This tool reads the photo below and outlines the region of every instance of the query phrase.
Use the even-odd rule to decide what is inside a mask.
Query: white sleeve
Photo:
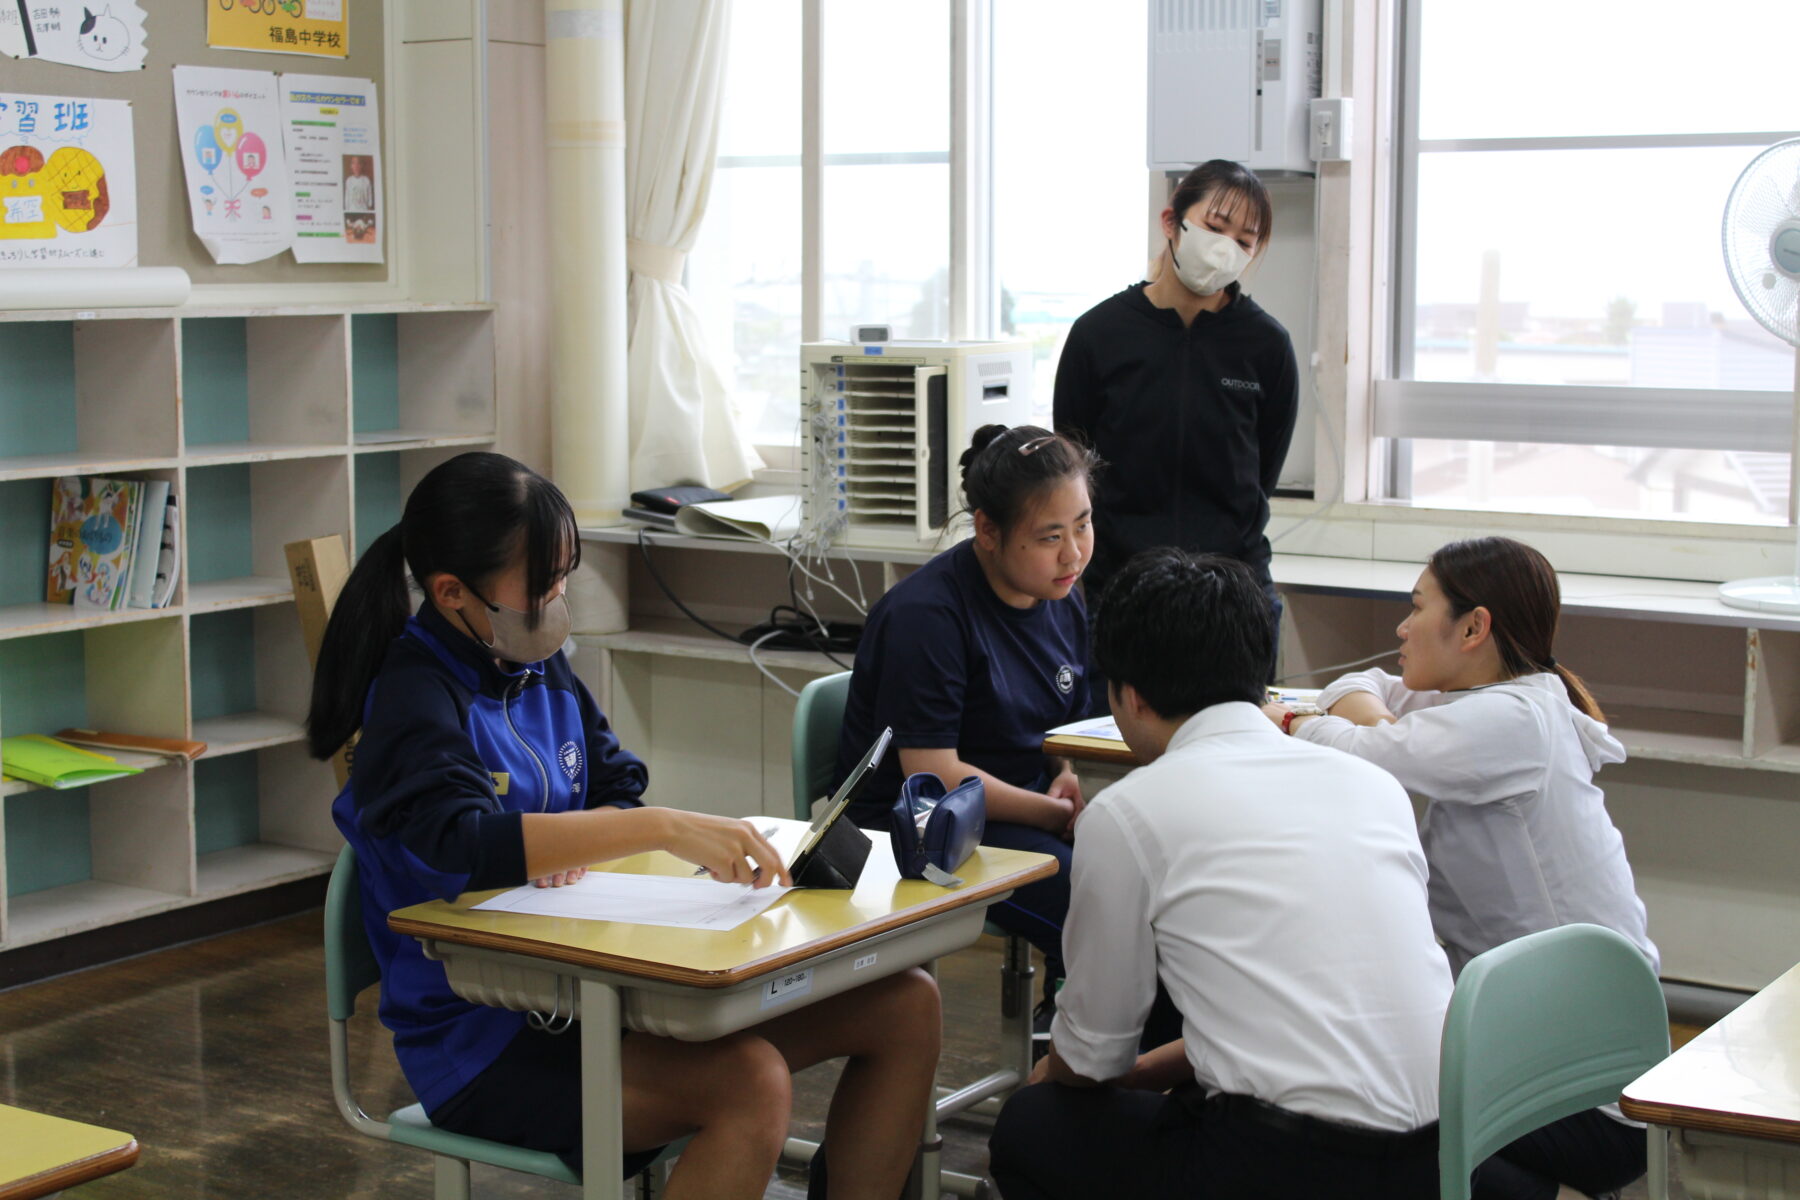
[[[1522,697],[1493,694],[1461,697],[1456,702],[1415,709],[1391,723],[1363,727],[1338,717],[1324,716],[1297,723],[1294,735],[1358,756],[1388,771],[1407,789],[1435,801],[1486,803],[1538,790],[1547,765],[1546,738],[1533,705]]]
[[[1322,690],[1317,702],[1320,708],[1328,709],[1348,695],[1362,691],[1376,696],[1390,712],[1399,716],[1411,711],[1444,703],[1447,699],[1444,693],[1436,691],[1416,692],[1406,687],[1398,676],[1377,668],[1345,675]]]
[[[1071,878],[1072,895],[1062,938],[1068,980],[1058,996],[1052,1039],[1056,1051],[1074,1072],[1101,1082],[1118,1077],[1135,1065],[1141,1033],[1155,995],[1157,979],[1155,939],[1148,915],[1152,888],[1145,865],[1112,807],[1096,804],[1084,813],[1074,854]]]

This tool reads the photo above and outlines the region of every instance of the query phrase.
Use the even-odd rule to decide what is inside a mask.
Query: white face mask
[[[481,641],[464,615],[463,620],[472,637],[499,659],[520,664],[539,662],[554,655],[568,638],[572,625],[572,619],[565,596],[559,595],[542,606],[536,630],[527,627],[527,613],[491,603],[476,594],[488,611],[493,641]]]
[[[1251,255],[1229,237],[1182,222],[1182,240],[1171,248],[1178,279],[1192,292],[1204,297],[1219,292],[1237,280],[1250,261]]]

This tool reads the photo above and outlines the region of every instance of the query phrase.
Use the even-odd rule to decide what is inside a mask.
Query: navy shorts
[[[553,1152],[578,1173],[582,1170],[579,1031],[556,1036],[528,1026],[521,1030],[490,1066],[430,1115],[433,1124],[446,1130],[530,1149]],[[624,1154],[621,1178],[630,1179],[643,1171],[662,1152],[660,1148]]]

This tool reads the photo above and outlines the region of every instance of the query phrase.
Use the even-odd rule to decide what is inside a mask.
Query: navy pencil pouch
[[[949,791],[935,774],[923,772],[910,775],[904,782],[892,809],[891,842],[900,876],[927,880],[942,886],[957,886],[963,881],[954,872],[972,855],[985,833],[985,789],[980,777],[971,776]]]

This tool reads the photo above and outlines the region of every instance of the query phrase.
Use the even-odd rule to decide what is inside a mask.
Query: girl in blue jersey
[[[1076,584],[1091,556],[1094,536],[1089,487],[1100,461],[1082,445],[1038,427],[988,425],[978,430],[961,460],[963,489],[975,534],[902,580],[873,607],[857,652],[840,740],[838,776],[843,777],[882,728],[892,726],[896,750],[865,788],[855,816],[864,825],[883,828],[904,775],[934,772],[950,787],[973,775],[984,781],[987,811],[985,844],[1055,855],[1062,866],[1058,875],[1020,889],[988,912],[990,920],[1027,938],[1046,955],[1048,983],[1061,978],[1061,930],[1069,899],[1070,842],[1084,798],[1070,763],[1043,754],[1044,732],[1085,715],[1089,622]]]
[[[572,509],[554,485],[516,461],[490,452],[455,456],[426,475],[409,496],[402,521],[366,550],[336,603],[320,653],[309,720],[310,749],[326,758],[360,728],[351,778],[333,806],[334,819],[360,859],[366,932],[382,969],[380,1017],[390,1029],[402,1071],[434,1123],[451,1130],[558,1153],[579,1166],[580,1102],[578,1045],[527,1025],[524,1014],[463,1002],[415,940],[388,931],[385,914],[398,907],[482,888],[573,883],[591,863],[660,848],[705,868],[717,880],[763,884],[786,877],[779,854],[744,821],[642,804],[647,770],[619,741],[560,651],[571,625],[563,591],[580,552]],[[698,1044],[634,1033],[622,1045],[624,1173],[633,1175],[664,1143],[693,1134],[669,1182],[670,1198],[761,1196],[787,1133],[791,1072],[825,1059],[849,1057],[828,1116],[832,1196],[893,1197],[904,1185],[931,1092],[940,1036],[938,998],[930,976],[913,969],[725,1038]],[[425,597],[411,613],[408,573]]]

